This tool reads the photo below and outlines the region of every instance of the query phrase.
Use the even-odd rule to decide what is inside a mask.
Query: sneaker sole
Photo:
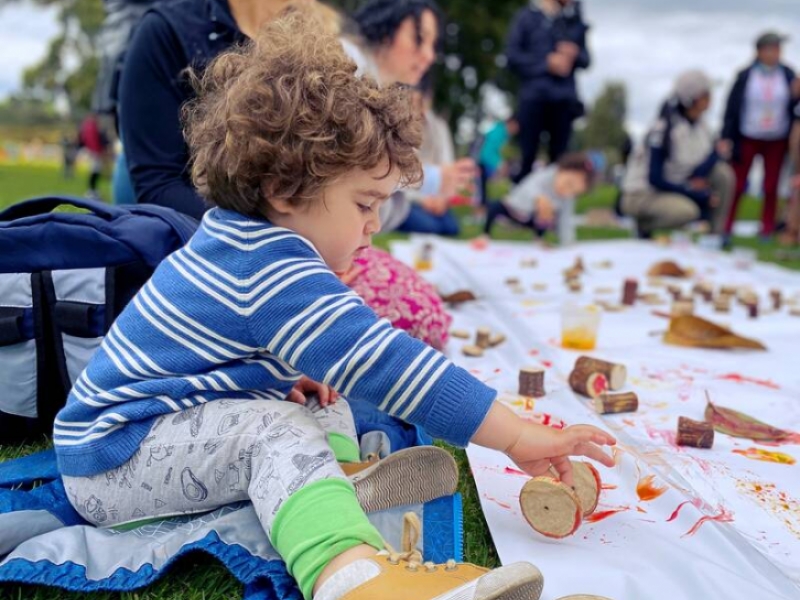
[[[375,512],[401,506],[420,504],[455,493],[458,482],[458,470],[455,460],[447,451],[431,446],[422,446],[397,451],[350,478],[353,484],[359,501],[365,512]]]
[[[472,598],[474,600],[538,600],[543,592],[544,578],[539,569],[529,563],[519,562],[495,569],[480,578]]]

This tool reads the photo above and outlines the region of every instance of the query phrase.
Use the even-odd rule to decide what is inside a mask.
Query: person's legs
[[[484,208],[488,203],[488,182],[492,175],[490,168],[483,164],[479,164],[480,172],[480,205]]]
[[[410,212],[406,219],[397,229],[396,231],[412,233],[427,233],[441,235],[457,235],[459,230],[458,222],[449,210],[441,215],[436,215],[429,212],[420,205],[416,203],[412,203]]]
[[[636,219],[639,236],[643,238],[649,238],[656,229],[663,229],[677,228],[699,219],[701,211],[695,202],[688,198],[679,194],[663,193],[650,192],[624,193],[621,203],[623,213]]]
[[[740,145],[740,155],[737,161],[733,161],[732,166],[736,176],[736,187],[725,223],[724,232],[727,236],[731,234],[735,220],[739,202],[746,189],[749,173],[754,159],[758,149],[757,142],[748,138],[742,138]]]
[[[540,139],[544,124],[544,118],[543,111],[544,103],[534,99],[524,99],[520,101],[519,114],[519,142],[522,156],[519,172],[514,175],[513,179],[514,183],[518,183],[531,172],[539,150]]]
[[[352,485],[338,466],[322,429],[307,408],[289,402],[218,400],[158,420],[136,454],[121,467],[93,477],[83,478],[63,477],[68,496],[80,515],[99,526],[112,527],[149,518],[205,512],[233,502],[250,499],[266,533],[307,597],[323,568],[335,557],[346,551],[363,546],[371,547],[373,553],[383,548],[382,538],[369,522],[359,504]],[[371,551],[364,547],[359,554]]]
[[[572,133],[574,119],[573,116],[573,108],[570,102],[552,102],[547,104],[545,113],[546,117],[547,129],[550,138],[549,143],[549,159],[551,163],[557,162],[562,155],[567,151]]]
[[[353,463],[360,461],[360,451],[355,422],[350,406],[345,399],[340,397],[335,403],[322,407],[317,396],[313,395],[308,397],[305,406],[314,416],[317,422],[327,435],[328,443],[333,451],[338,462],[343,463]]]
[[[778,140],[774,141],[760,141],[760,150],[764,163],[764,202],[762,214],[762,235],[768,236],[773,234],[775,229],[775,223],[778,201],[778,189],[781,172],[788,148],[788,140]]]
[[[485,224],[484,225],[484,233],[487,235],[491,235],[491,230],[494,222],[498,216],[504,216],[510,218],[510,214],[504,204],[500,201],[491,201],[488,205]]]
[[[718,234],[723,233],[726,219],[730,213],[736,186],[736,176],[734,170],[726,163],[722,162],[718,162],[712,170],[709,177],[709,181],[712,193],[718,200],[717,206],[712,207],[711,228],[712,232]]]
[[[680,194],[666,193],[660,193],[652,196],[642,210],[643,217],[647,220],[650,230],[679,228],[699,219],[701,215],[701,211],[697,204],[689,198]]]
[[[113,203],[117,205],[123,205],[136,204],[136,199],[125,156],[124,151],[120,151],[116,159],[112,176],[112,195]]]

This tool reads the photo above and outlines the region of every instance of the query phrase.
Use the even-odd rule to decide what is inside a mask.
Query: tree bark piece
[[[682,299],[678,299],[673,302],[671,309],[671,316],[677,316],[694,315],[694,302],[693,298],[686,300]]]
[[[781,290],[777,289],[772,289],[769,293],[772,300],[773,305],[773,309],[777,311],[781,310],[782,306],[782,294]]]
[[[720,313],[726,313],[730,312],[731,304],[730,300],[731,296],[725,295],[721,295],[716,298],[713,303],[715,312]]]
[[[478,346],[474,345],[466,345],[462,347],[462,352],[465,356],[472,357],[481,357],[484,353],[484,349]]]
[[[440,295],[441,300],[446,303],[451,304],[459,304],[470,301],[473,301],[477,299],[473,292],[466,290],[462,290],[446,295]]]
[[[545,370],[538,367],[526,367],[519,370],[518,381],[518,394],[522,396],[538,398],[546,396],[544,385]]]
[[[477,330],[476,337],[475,345],[481,348],[485,349],[490,347],[491,332],[490,328],[482,327]]]
[[[595,410],[600,414],[612,414],[634,412],[638,411],[638,398],[636,394],[632,392],[623,392],[625,393],[614,394],[604,393],[599,395],[594,401]]]
[[[594,372],[602,373],[608,381],[608,386],[610,390],[618,390],[625,386],[627,375],[627,369],[624,364],[615,363],[594,358],[587,356],[580,356],[576,361],[573,371],[580,371],[587,374]]]
[[[624,283],[623,289],[622,304],[627,306],[631,306],[635,304],[637,298],[638,288],[638,281],[634,279],[626,279]]]
[[[588,372],[577,370],[573,370],[569,377],[569,383],[572,389],[577,393],[590,398],[595,398],[604,392],[608,390],[608,380],[605,375],[599,372]]]
[[[677,444],[681,446],[686,446],[698,448],[711,448],[714,440],[714,429],[711,423],[703,421],[695,421],[686,417],[679,417],[678,421]]]
[[[500,333],[495,333],[490,336],[489,341],[489,347],[493,348],[500,345],[505,342],[507,338],[504,334]]]
[[[752,319],[758,318],[759,314],[759,305],[757,299],[756,301],[747,303],[748,315]]]

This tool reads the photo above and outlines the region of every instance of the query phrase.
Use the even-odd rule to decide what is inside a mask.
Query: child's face
[[[356,169],[330,184],[324,189],[322,198],[306,206],[296,207],[280,202],[273,203],[279,213],[271,219],[274,224],[295,231],[313,243],[331,270],[338,274],[343,274],[349,269],[358,252],[371,244],[372,235],[380,230],[379,208],[398,186],[399,175],[394,171],[386,177],[387,167],[385,163],[371,170]]]
[[[557,173],[554,183],[555,190],[558,195],[564,197],[577,197],[587,192],[587,178],[584,172],[568,170],[564,170]]]

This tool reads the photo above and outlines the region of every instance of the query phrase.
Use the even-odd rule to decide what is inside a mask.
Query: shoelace
[[[422,554],[417,547],[421,534],[422,526],[418,516],[412,512],[406,512],[403,518],[403,526],[401,543],[402,552],[396,551],[390,544],[386,543],[386,550],[380,551],[377,556],[385,556],[390,564],[397,565],[402,561],[408,563],[406,569],[415,573],[420,567],[424,567],[425,571],[431,573],[437,571],[437,565],[430,561],[423,561]],[[448,559],[444,567],[444,571],[454,571],[459,567],[454,559]]]

